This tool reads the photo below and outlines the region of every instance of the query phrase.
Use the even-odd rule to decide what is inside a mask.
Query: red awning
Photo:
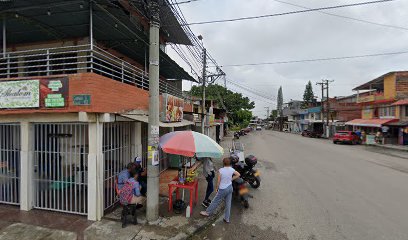
[[[396,121],[398,121],[398,119],[355,119],[345,123],[347,125],[355,126],[372,127],[382,127],[384,124]]]
[[[395,106],[400,105],[408,105],[408,99],[404,99],[400,100],[392,104],[393,105]]]

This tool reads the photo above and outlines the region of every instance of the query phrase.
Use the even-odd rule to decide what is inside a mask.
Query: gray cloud
[[[228,23],[190,26],[194,33],[203,35],[205,45],[220,65],[247,63],[267,62],[356,55],[401,51],[408,50],[408,31],[372,25],[313,12],[286,16]],[[331,95],[336,96],[352,94],[351,90],[354,86],[368,81],[388,71],[403,70],[407,69],[408,54],[400,55],[321,62],[278,65],[258,66],[228,67],[224,68],[229,80],[240,83],[267,94],[275,99],[278,87],[283,86],[284,100],[295,99],[301,99],[305,85],[308,80],[316,82],[323,78],[335,79],[331,91]],[[272,0],[204,0],[180,6],[188,22],[192,22],[248,16],[299,10],[299,8],[279,3]],[[399,0],[393,2],[334,10],[328,12],[374,22],[407,27],[408,11],[408,1]],[[289,2],[310,7],[316,7],[350,3],[354,1],[296,0],[286,0]],[[255,114],[262,115],[265,106],[274,106],[255,99],[256,105]],[[253,94],[240,90],[251,98]],[[314,87],[315,93],[320,95],[319,89]]]

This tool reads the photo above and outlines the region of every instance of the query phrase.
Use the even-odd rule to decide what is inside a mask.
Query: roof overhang
[[[353,89],[353,91],[362,90],[380,89],[384,88],[383,87],[383,84],[384,78],[390,75],[397,74],[406,71],[392,71],[394,72],[389,72],[381,76],[359,86]]]
[[[7,37],[7,45],[10,47],[31,43],[40,43],[56,41],[64,41],[71,40],[75,42],[90,36],[90,1],[84,0],[38,0],[34,3],[30,0],[13,1],[0,1],[0,17],[5,17],[6,21]],[[129,12],[121,5],[117,1],[101,0],[93,0],[93,7],[92,11],[93,21],[93,37],[96,43],[100,44],[104,47],[113,49],[143,65],[148,65],[149,47],[149,39],[146,31],[138,19],[131,16]],[[160,75],[166,78],[194,81],[196,80],[164,52],[160,50]],[[178,22],[170,7],[165,4],[162,7],[163,16],[161,16],[163,22],[169,21],[171,26],[166,31],[174,38],[170,42],[182,44],[191,44],[186,34]]]
[[[147,115],[140,113],[125,113],[121,114],[117,114],[128,119],[130,119],[136,121],[147,123],[149,122],[148,115]],[[183,119],[182,121],[178,122],[173,122],[169,123],[163,122],[159,122],[159,126],[162,127],[169,127],[167,128],[174,127],[182,127],[192,125],[194,125],[194,122],[186,120]]]
[[[355,126],[370,127],[382,127],[382,125],[386,125],[385,124],[398,121],[398,119],[355,119],[345,123],[345,125]]]

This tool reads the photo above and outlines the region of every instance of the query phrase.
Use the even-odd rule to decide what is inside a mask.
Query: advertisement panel
[[[29,108],[35,108],[39,107],[40,97],[40,87],[39,80],[24,80],[22,81],[14,81],[0,82],[0,108],[3,109]]]
[[[68,98],[68,79],[65,77],[61,78],[52,78],[40,79],[40,90],[41,102],[40,107],[45,108],[62,108],[67,106]]]
[[[63,77],[61,78],[45,78],[30,80],[20,80],[0,82],[0,109],[10,109],[33,108],[63,108],[67,106],[68,100],[68,77]]]
[[[184,100],[180,98],[167,94],[162,94],[163,98],[162,105],[161,110],[162,108],[161,115],[161,121],[164,122],[179,122],[183,120],[183,116]]]

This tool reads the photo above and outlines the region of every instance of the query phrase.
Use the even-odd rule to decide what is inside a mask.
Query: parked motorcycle
[[[247,183],[241,178],[237,178],[237,179],[233,181],[232,186],[233,184],[233,192],[240,200],[244,207],[244,208],[248,208],[249,207],[249,203],[248,200],[250,196],[248,186],[247,188]]]
[[[241,134],[238,132],[234,132],[234,137],[235,139],[239,139]]]
[[[232,161],[232,167],[237,171],[240,173],[242,179],[247,182],[254,188],[259,188],[260,186],[261,181],[260,177],[260,173],[258,170],[254,169],[254,167],[257,163],[257,159],[254,155],[250,155],[245,158],[245,163],[241,162],[239,162],[239,158],[237,155],[233,154],[231,155]]]

